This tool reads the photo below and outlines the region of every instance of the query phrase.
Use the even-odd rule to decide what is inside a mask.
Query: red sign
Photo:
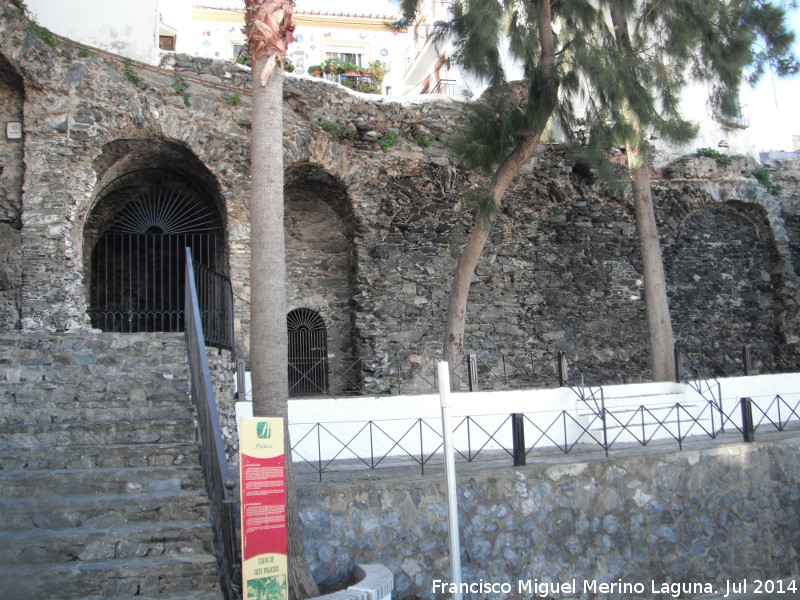
[[[286,488],[283,419],[250,418],[241,420],[239,428],[243,573],[244,598],[288,598],[287,571]]]

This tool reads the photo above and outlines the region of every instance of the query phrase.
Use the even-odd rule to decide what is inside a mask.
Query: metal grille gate
[[[318,313],[308,308],[302,308],[291,311],[287,317],[288,343],[288,364],[289,396],[295,396],[324,394],[328,392],[328,378],[327,335],[324,321]]]
[[[91,264],[89,313],[93,327],[106,331],[130,333],[145,332],[179,332],[184,330],[184,273],[186,265],[185,248],[190,247],[194,260],[210,268],[214,268],[217,254],[217,235],[206,233],[165,234],[161,233],[107,233],[100,236],[93,245]]]

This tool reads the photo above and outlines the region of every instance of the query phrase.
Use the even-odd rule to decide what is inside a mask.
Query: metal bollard
[[[751,398],[741,398],[740,402],[742,417],[742,426],[743,440],[746,442],[755,442],[755,429],[753,421],[752,408],[752,402]]]
[[[513,448],[512,453],[514,466],[522,466],[526,465],[526,451],[524,433],[524,415],[520,413],[514,413],[511,415],[512,419],[512,432]]]

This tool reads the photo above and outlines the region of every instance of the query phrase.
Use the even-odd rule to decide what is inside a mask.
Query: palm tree
[[[253,412],[255,416],[279,417],[284,419],[287,465],[287,511],[289,578],[290,597],[298,600],[319,594],[317,587],[310,574],[302,543],[291,465],[291,455],[288,431],[288,350],[283,197],[283,133],[282,128],[283,84],[282,65],[288,45],[293,41],[293,0],[246,0],[245,28],[253,69],[250,218],[251,222],[251,324],[250,363],[253,393]]]

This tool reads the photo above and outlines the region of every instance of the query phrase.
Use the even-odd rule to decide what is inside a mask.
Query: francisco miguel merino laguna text
[[[516,593],[544,598],[553,594],[600,593],[643,594],[667,594],[674,598],[689,594],[711,594],[716,593],[711,583],[668,582],[658,582],[651,580],[648,584],[640,582],[626,582],[619,579],[614,582],[608,582],[593,580],[583,580],[580,587],[577,579],[559,582],[543,581],[536,578],[517,581]],[[510,594],[514,589],[510,582],[490,582],[482,579],[472,582],[455,583],[434,579],[432,583],[432,592],[451,594],[484,594],[497,593]]]

